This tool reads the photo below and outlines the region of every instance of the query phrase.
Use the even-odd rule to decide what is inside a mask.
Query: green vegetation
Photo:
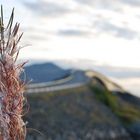
[[[60,110],[66,109],[68,112],[70,104],[72,104],[72,102],[73,98],[79,103],[83,101],[83,97],[90,102],[96,102],[95,98],[96,99],[107,106],[115,115],[119,117],[123,124],[128,125],[134,122],[140,121],[140,109],[139,107],[132,104],[123,100],[123,99],[116,94],[112,94],[112,92],[111,92],[104,87],[104,88],[99,85],[99,83],[94,84],[92,83],[89,87],[91,88],[88,88],[88,86],[84,86],[79,88],[67,90],[60,91],[48,93],[32,94],[32,96],[30,96],[30,101],[34,101],[35,100],[39,102],[39,100],[40,100],[46,103],[53,105],[51,102],[55,100],[56,101],[60,99],[61,100],[62,100],[60,104],[59,105],[61,109]],[[104,118],[102,114],[101,115],[101,119],[97,117],[100,116],[99,112],[94,112],[92,116],[92,112],[90,116],[94,119],[93,120],[98,122],[98,120],[101,121],[106,120],[108,119],[102,119]],[[77,107],[72,107],[73,113],[76,108]],[[88,97],[88,95],[90,93],[95,93],[93,94]],[[79,111],[75,111],[80,115],[81,114]],[[64,101],[66,97],[67,102],[64,102]],[[49,108],[48,111],[46,113],[49,115]],[[53,107],[50,111],[53,112]],[[82,93],[87,93],[83,95]],[[67,98],[67,97],[69,97],[69,101]],[[96,115],[97,114],[99,115]]]
[[[119,116],[122,121],[122,123],[123,121],[125,125],[127,125],[137,121],[140,121],[140,113],[138,109],[133,107],[133,106],[128,105],[128,107],[126,104],[125,106],[121,108],[116,110],[117,111],[114,110],[115,113]]]
[[[90,132],[92,130],[100,129],[100,131],[105,132],[106,137],[106,130],[113,130],[116,134],[116,130],[120,134],[118,131],[121,127],[124,128],[124,127],[131,128],[132,124],[140,120],[140,108],[127,100],[126,100],[117,94],[112,94],[106,87],[102,85],[102,83],[97,81],[91,82],[90,86],[85,85],[85,86],[77,88],[58,91],[48,93],[28,94],[27,98],[30,104],[30,109],[29,113],[25,116],[25,120],[27,120],[30,127],[36,129],[43,134],[43,139],[55,139],[58,135],[62,140],[68,139],[69,133],[72,134],[78,135],[78,137],[85,139],[87,132]],[[27,139],[32,136],[35,138],[40,135],[34,131],[30,131],[28,134]]]
[[[27,97],[28,101],[30,104],[30,109],[29,113],[25,116],[25,120],[27,120],[30,127],[42,132],[45,136],[45,138],[52,137],[69,132],[74,132],[81,133],[82,131],[81,137],[85,137],[85,134],[88,130],[93,129],[97,126],[106,127],[116,128],[118,126],[118,122],[117,117],[115,117],[109,109],[105,107],[102,103],[98,102],[91,91],[88,87],[89,86],[83,86],[83,87],[65,90],[48,93],[28,94]],[[32,131],[27,134],[30,135],[36,136],[38,135],[36,132]]]
[[[92,87],[92,89],[94,92],[96,99],[97,99],[102,102],[109,107],[111,107],[112,110],[116,110],[114,109],[118,108],[118,105],[116,101],[117,99],[115,95],[114,95],[109,91],[105,89],[103,90],[100,88],[96,87]]]
[[[97,86],[92,84],[91,86],[90,84],[90,87],[94,94],[97,100],[100,101],[110,108],[114,114],[115,114],[119,117],[123,124],[128,125],[134,122],[139,121],[140,121],[140,108],[138,106],[134,106],[134,105],[130,103],[125,101],[118,96],[114,94],[113,94],[105,88],[103,89],[104,88],[99,88],[99,86]]]

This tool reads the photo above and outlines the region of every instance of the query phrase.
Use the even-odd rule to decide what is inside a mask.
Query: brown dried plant
[[[26,132],[26,128],[25,123],[24,123],[22,118],[23,114],[24,98],[23,94],[25,86],[25,82],[24,82],[20,79],[20,75],[23,70],[23,65],[26,63],[18,64],[17,65],[17,60],[19,52],[21,47],[18,45],[21,38],[23,34],[19,34],[19,28],[20,24],[19,23],[15,23],[14,27],[13,25],[14,13],[14,9],[13,9],[7,25],[5,27],[3,20],[3,9],[1,5],[0,29],[0,140],[25,140]]]

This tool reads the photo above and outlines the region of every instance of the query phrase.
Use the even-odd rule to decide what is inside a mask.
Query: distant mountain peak
[[[35,83],[48,82],[56,80],[61,79],[68,76],[69,74],[70,76],[71,70],[65,70],[57,65],[53,63],[49,62],[46,63],[39,64],[35,64],[25,67],[25,72],[27,76],[27,80],[32,80],[33,83]]]

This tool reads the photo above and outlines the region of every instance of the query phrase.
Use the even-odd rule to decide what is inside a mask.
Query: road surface
[[[125,92],[123,88],[118,85],[114,83],[106,77],[103,75],[97,72],[93,71],[85,71],[87,72],[78,70],[76,71],[75,71],[69,76],[63,79],[58,80],[56,81],[48,82],[44,83],[32,84],[27,87],[27,89],[26,93],[35,93],[50,92],[62,90],[74,88],[80,87],[85,85],[89,83],[92,78],[99,78],[110,91],[121,92]]]

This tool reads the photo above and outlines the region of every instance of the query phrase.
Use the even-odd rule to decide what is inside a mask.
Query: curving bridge
[[[73,71],[71,75],[63,79],[62,79],[55,81],[43,83],[39,83],[28,85],[26,92],[27,93],[38,93],[49,92],[62,90],[74,88],[80,87],[85,85],[89,83],[93,78],[97,78],[101,80],[104,84],[110,91],[125,92],[125,90],[121,87],[115,83],[114,83],[106,77],[103,75],[97,72],[93,71],[85,71],[87,72],[78,70],[77,71]]]
[[[28,85],[26,92],[29,93],[35,93],[48,92],[61,90],[74,88],[83,86],[84,85],[88,83],[90,79],[88,79],[90,78],[86,76],[84,71],[73,71],[71,75],[63,79],[55,81],[43,83],[39,83]]]

